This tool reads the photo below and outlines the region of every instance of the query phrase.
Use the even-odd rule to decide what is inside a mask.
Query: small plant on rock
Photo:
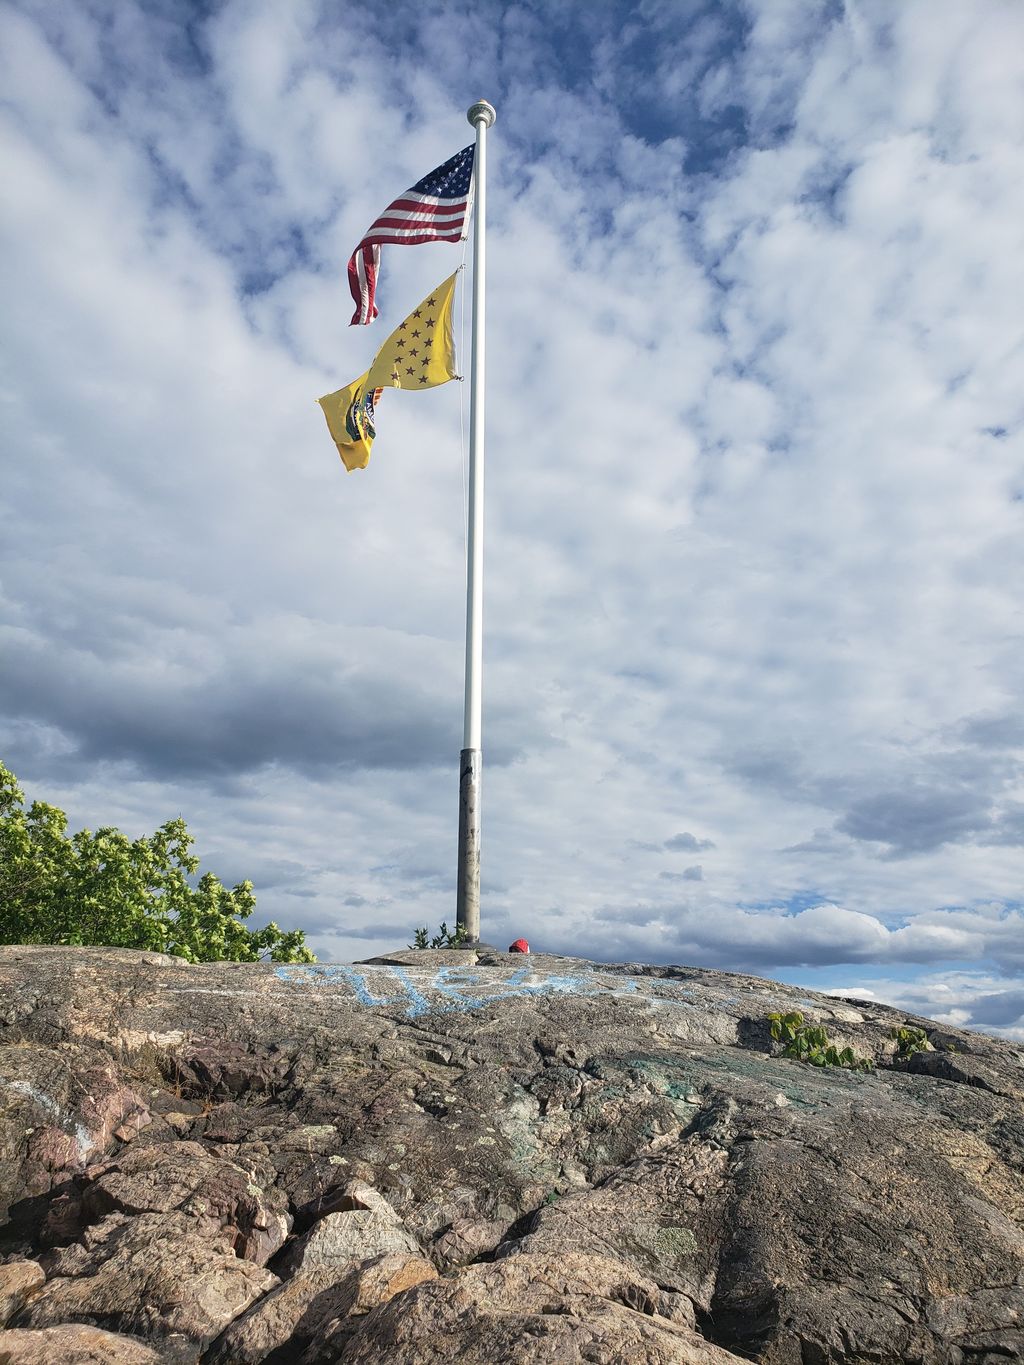
[[[823,1026],[805,1024],[802,1013],[798,1011],[769,1014],[772,1039],[783,1043],[782,1056],[799,1060],[818,1067],[832,1066],[850,1070],[867,1071],[872,1070],[873,1064],[868,1058],[858,1057],[849,1046],[838,1048],[828,1038],[827,1032]]]
[[[893,1027],[890,1031],[890,1037],[897,1042],[896,1059],[901,1060],[908,1059],[916,1053],[932,1049],[925,1030],[919,1027],[907,1025],[899,1027]]]
[[[459,948],[468,938],[464,925],[457,924],[454,930],[449,930],[446,922],[442,920],[438,933],[429,939],[429,932],[426,926],[419,927],[414,932],[414,942],[408,946],[412,949],[422,949]]]

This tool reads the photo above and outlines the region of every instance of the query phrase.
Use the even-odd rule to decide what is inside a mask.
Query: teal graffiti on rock
[[[517,969],[494,989],[486,989],[486,975],[467,967],[448,966],[438,969],[428,982],[414,980],[411,972],[400,966],[367,966],[359,968],[341,964],[296,964],[278,966],[274,971],[278,979],[287,985],[346,986],[359,1004],[371,1008],[403,1007],[406,1017],[416,1018],[430,1012],[470,1012],[502,1000],[545,996],[620,997],[637,995],[637,980],[623,980],[610,988],[591,972],[564,975],[535,973],[529,968]],[[683,1000],[663,1002],[686,1004]]]

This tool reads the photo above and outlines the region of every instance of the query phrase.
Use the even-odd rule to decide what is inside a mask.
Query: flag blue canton
[[[469,191],[472,174],[475,150],[475,145],[471,144],[412,186],[411,190],[415,193],[453,199],[464,198]]]

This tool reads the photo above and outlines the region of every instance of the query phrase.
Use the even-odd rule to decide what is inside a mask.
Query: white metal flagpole
[[[495,121],[496,111],[487,101],[479,101],[470,107],[466,118],[476,128],[471,367],[465,700],[463,747],[460,758],[460,782],[457,904],[457,925],[463,929],[467,943],[480,941],[480,792],[481,760],[483,577],[485,324],[486,131]]]

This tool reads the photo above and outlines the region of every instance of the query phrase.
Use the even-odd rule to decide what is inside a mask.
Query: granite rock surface
[[[171,1365],[427,1362],[763,1362],[767,1365],[995,1365],[1024,1358],[1024,1054],[1013,1044],[915,1019],[890,1009],[710,970],[462,951],[403,952],[359,966],[191,965],[158,955],[105,949],[0,948],[0,1296],[8,1323],[0,1335],[0,1361],[164,1361]],[[796,1010],[872,1069],[812,1065],[781,1056],[768,1015]],[[909,1025],[924,1030],[925,1049],[902,1052],[892,1030]]]

